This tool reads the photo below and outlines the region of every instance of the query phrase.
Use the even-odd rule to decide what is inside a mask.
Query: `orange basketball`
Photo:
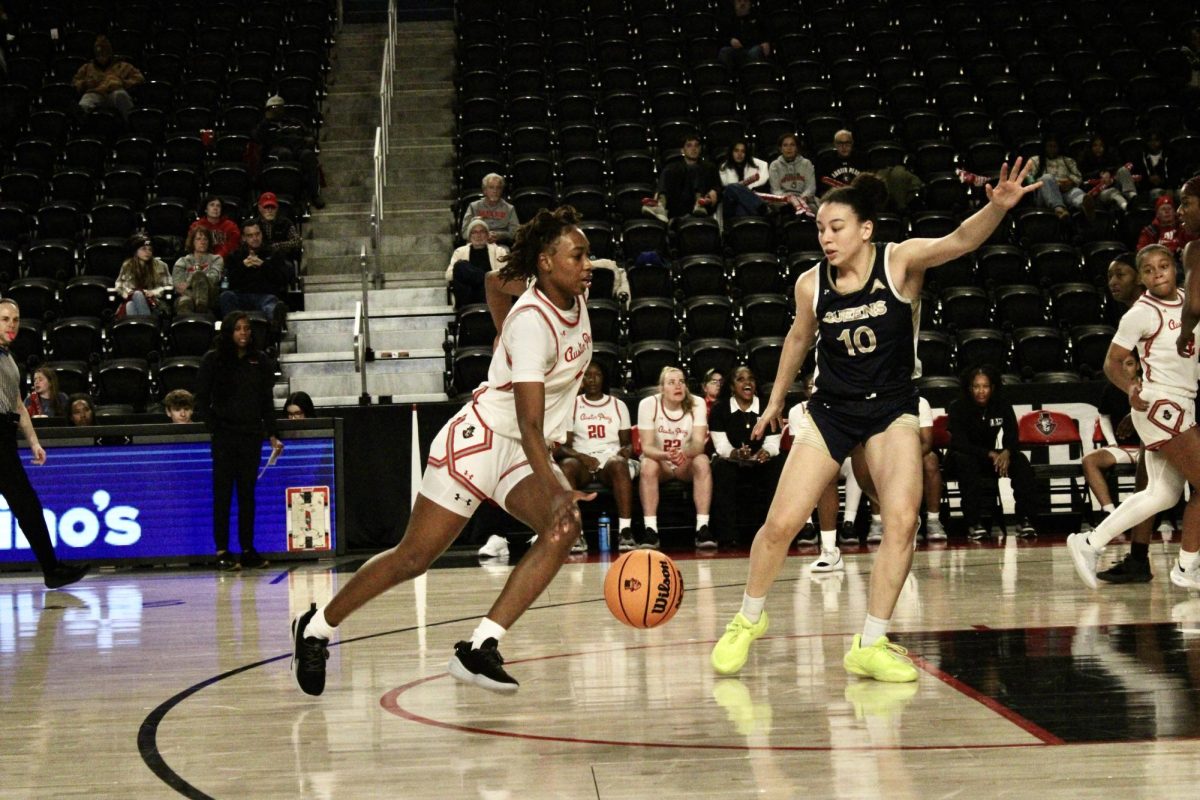
[[[619,557],[610,567],[605,579],[604,590],[606,604],[613,615],[622,622],[636,628],[650,628],[663,624],[672,618],[681,604],[684,589],[682,579],[674,562],[664,554],[653,550],[633,550]]]

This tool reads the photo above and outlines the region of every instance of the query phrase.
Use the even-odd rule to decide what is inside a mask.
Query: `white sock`
[[[939,521],[939,512],[935,511],[930,512],[926,512],[926,517],[927,521],[935,522]]]
[[[848,510],[844,515],[844,524],[848,524],[852,526],[855,524],[857,515],[857,510],[851,511]]]
[[[1102,511],[1109,513],[1112,513],[1115,509],[1115,504],[1111,503],[1102,506]]]
[[[473,649],[478,649],[487,639],[491,638],[499,642],[503,637],[507,630],[490,619],[485,617],[479,624],[473,633],[471,639],[471,644]]]
[[[1185,551],[1181,548],[1178,555],[1178,561],[1182,571],[1187,571],[1194,565],[1200,555],[1200,552],[1190,552]]]
[[[324,617],[324,607],[320,607],[307,624],[303,633],[303,637],[312,637],[321,638],[327,640],[332,640],[337,630],[337,626],[331,626]]]
[[[836,546],[836,530],[820,530],[820,537],[821,549],[824,551],[832,551]]]
[[[890,619],[880,619],[867,614],[860,642],[861,646],[868,646],[873,645],[878,638],[887,634],[890,623]]]
[[[631,527],[633,521],[629,518],[619,518],[619,522],[618,533],[621,531]]]
[[[751,623],[758,623],[765,605],[765,597],[753,598],[747,594],[744,594],[743,601],[740,613]]]
[[[872,524],[877,525],[882,525],[882,520],[880,514],[871,514]]]
[[[700,527],[705,526],[709,524],[709,514],[696,514],[696,528],[698,531]]]
[[[645,528],[650,529],[657,531],[658,524],[657,521],[657,516],[644,516],[644,524]]]

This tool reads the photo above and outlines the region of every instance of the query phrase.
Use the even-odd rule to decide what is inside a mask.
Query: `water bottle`
[[[611,550],[610,536],[611,520],[607,512],[603,510],[598,519],[598,548],[601,553],[607,553]]]

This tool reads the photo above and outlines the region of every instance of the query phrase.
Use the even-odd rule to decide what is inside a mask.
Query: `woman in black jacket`
[[[949,448],[953,456],[953,468],[956,472],[961,494],[961,508],[971,540],[981,540],[988,532],[979,523],[985,488],[994,493],[999,477],[1011,477],[1019,521],[1017,532],[1022,537],[1036,536],[1036,530],[1031,523],[1036,507],[1036,487],[1032,468],[1027,458],[1018,448],[1018,425],[1012,406],[1000,400],[996,391],[1000,385],[1000,378],[996,369],[989,364],[966,370],[961,379],[963,397],[951,404],[948,410],[948,426],[951,437]],[[998,433],[1001,444],[997,448]]]
[[[228,551],[232,494],[236,484],[238,500],[238,534],[241,551],[241,568],[264,568],[268,562],[256,551],[254,543],[255,487],[264,431],[269,438],[274,452],[281,452],[284,446],[277,436],[273,403],[274,364],[264,353],[254,348],[251,325],[246,312],[233,311],[224,318],[215,346],[203,358],[197,378],[194,414],[210,430],[213,465],[213,526],[217,555],[217,568],[221,570],[237,569],[239,564]]]

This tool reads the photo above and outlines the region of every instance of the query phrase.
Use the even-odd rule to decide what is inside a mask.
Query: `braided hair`
[[[503,265],[499,273],[502,281],[537,279],[539,274],[538,263],[542,253],[553,253],[556,243],[567,231],[578,226],[581,219],[579,214],[572,206],[564,205],[552,211],[542,209],[529,221],[519,227],[512,247],[509,254],[499,257]]]

